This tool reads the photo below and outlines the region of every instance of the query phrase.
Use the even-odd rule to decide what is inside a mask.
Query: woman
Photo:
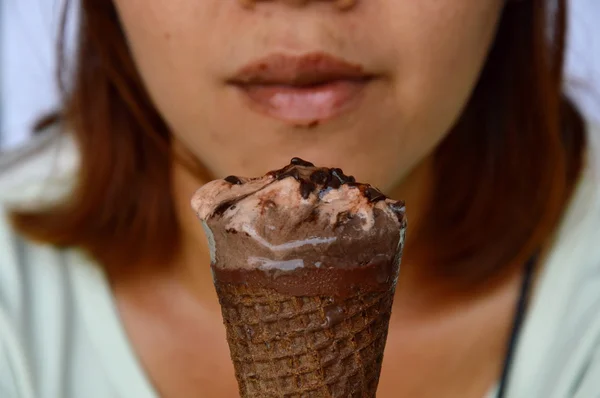
[[[561,93],[565,1],[444,0],[398,1],[112,0],[83,0],[76,68],[62,68],[67,97],[55,130],[33,149],[6,159],[0,187],[8,213],[0,231],[0,388],[3,397],[232,397],[238,393],[208,265],[209,259],[201,228],[188,207],[192,192],[206,180],[231,174],[254,176],[287,163],[293,155],[340,168],[406,201],[410,225],[386,350],[378,397],[597,397],[600,393],[600,253],[597,246],[600,215],[600,185],[592,133]]]

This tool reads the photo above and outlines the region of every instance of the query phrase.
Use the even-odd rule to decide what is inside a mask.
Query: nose
[[[238,0],[242,5],[248,8],[252,8],[256,3],[261,2],[275,2],[275,1],[294,6],[302,6],[306,5],[310,3],[319,2],[326,2],[331,3],[341,10],[347,10],[351,8],[356,4],[358,0]]]

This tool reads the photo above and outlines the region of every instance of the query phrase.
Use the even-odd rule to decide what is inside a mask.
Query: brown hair
[[[507,263],[531,254],[547,240],[555,227],[577,178],[584,145],[583,123],[575,110],[562,95],[562,73],[566,12],[566,0],[507,1],[496,38],[477,86],[463,115],[436,152],[436,188],[425,236],[435,247],[436,258],[446,264],[441,270],[473,281],[496,273]],[[168,260],[176,250],[180,237],[170,190],[170,134],[163,120],[151,102],[133,62],[113,4],[105,0],[82,0],[78,50],[74,77],[67,74],[69,87],[61,116],[78,143],[82,161],[75,193],[67,201],[44,211],[14,213],[13,221],[17,229],[33,239],[61,246],[77,246],[89,251],[101,264],[124,265],[133,260],[150,259],[160,262]]]

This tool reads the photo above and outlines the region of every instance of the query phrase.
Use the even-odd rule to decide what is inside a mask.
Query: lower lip
[[[298,125],[313,125],[333,118],[349,110],[358,103],[367,85],[369,80],[341,80],[315,86],[305,87],[278,85],[258,85],[238,86],[245,97],[250,108],[264,115],[286,122]]]

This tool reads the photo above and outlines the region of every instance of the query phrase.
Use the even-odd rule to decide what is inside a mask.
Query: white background
[[[40,115],[55,108],[58,103],[58,94],[55,83],[56,53],[56,42],[62,0],[0,0],[0,145],[4,148],[14,147],[26,140],[30,133],[32,124]],[[571,0],[570,28],[568,37],[567,70],[567,89],[574,96],[585,115],[600,122],[600,0]],[[72,27],[75,22],[72,17]]]

